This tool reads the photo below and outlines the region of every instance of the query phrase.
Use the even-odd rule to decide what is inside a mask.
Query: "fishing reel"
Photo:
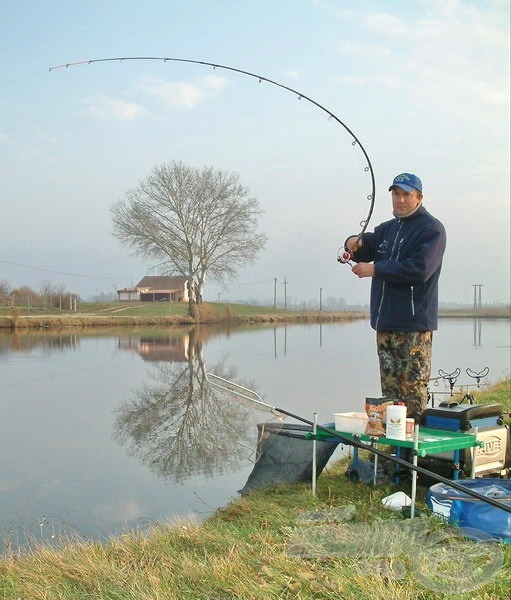
[[[337,261],[342,264],[347,264],[353,266],[352,259],[353,261],[353,252],[350,252],[350,246],[348,246],[348,241],[354,239],[356,240],[354,246],[357,250],[361,245],[361,240],[363,233],[364,229],[360,234],[356,235],[352,235],[347,238],[343,245],[338,251]],[[365,222],[363,222],[365,227]]]
[[[352,254],[348,251],[344,250],[341,254],[340,252],[337,257],[337,262],[344,264],[352,265]]]

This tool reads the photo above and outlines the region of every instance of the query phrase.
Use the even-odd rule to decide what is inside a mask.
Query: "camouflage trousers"
[[[425,332],[377,332],[377,349],[379,360],[382,395],[388,398],[404,401],[407,406],[407,416],[418,421],[421,414],[427,405],[428,397],[428,387],[431,369],[432,331]]]

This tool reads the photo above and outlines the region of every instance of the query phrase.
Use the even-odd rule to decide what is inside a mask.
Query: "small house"
[[[158,302],[162,301],[173,302],[188,302],[187,278],[183,276],[146,276],[133,288],[126,288],[117,291],[118,301],[128,301],[137,300],[143,302]]]

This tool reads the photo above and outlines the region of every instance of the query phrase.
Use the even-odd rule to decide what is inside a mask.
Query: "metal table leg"
[[[317,435],[317,413],[314,413],[313,430],[313,445],[312,443],[313,448],[312,467],[312,494],[315,498],[316,494],[317,467],[317,443],[316,439]]]
[[[474,446],[471,448],[472,456],[471,477],[473,480],[475,477],[476,470],[477,450],[478,446]],[[473,435],[475,435],[477,440],[478,431],[478,427],[476,425],[473,429]]]
[[[411,507],[411,518],[414,518],[415,512],[416,495],[417,481],[417,472],[414,468],[412,471],[412,488],[411,492],[412,496]],[[413,465],[417,467],[418,457],[419,428],[418,423],[415,428],[414,435],[414,447],[413,458]]]

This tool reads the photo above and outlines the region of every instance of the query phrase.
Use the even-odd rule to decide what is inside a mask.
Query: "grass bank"
[[[197,306],[194,317],[188,316],[188,305],[181,303],[142,303],[138,302],[124,303],[93,303],[79,302],[76,311],[44,307],[20,307],[0,306],[0,329],[40,329],[74,327],[96,327],[189,325],[198,323],[207,324],[227,324],[232,325],[258,323],[327,322],[369,318],[368,312],[363,310],[335,312],[323,311],[300,311],[256,305],[221,303],[204,303]],[[440,318],[511,318],[510,307],[494,307],[480,310],[476,312],[468,310],[440,310]]]
[[[509,582],[511,567],[511,548],[499,544],[493,547],[492,555],[504,555],[504,564],[486,577],[481,562],[467,563],[470,554],[463,545],[448,547],[433,540],[443,539],[443,525],[424,516],[411,520],[382,507],[381,499],[397,490],[392,486],[372,486],[349,482],[344,476],[345,462],[341,461],[320,475],[315,498],[306,484],[266,489],[235,501],[202,524],[182,521],[158,525],[144,535],[129,533],[102,544],[78,540],[56,540],[56,547],[36,547],[29,556],[8,552],[0,561],[0,598],[7,600],[89,600],[93,599],[124,600],[275,600],[279,599],[404,600],[434,600],[441,598],[490,600],[509,597]],[[509,401],[510,384],[509,380],[477,393],[477,401]],[[471,591],[461,592],[468,576],[482,582],[483,586]],[[435,590],[443,566],[450,586]],[[423,492],[419,491],[418,509],[425,510]],[[332,533],[343,531],[348,533],[347,539],[333,538]],[[455,551],[452,559],[445,556],[448,550]]]
[[[204,303],[197,306],[194,317],[188,316],[188,305],[181,303],[80,303],[75,311],[41,308],[0,307],[0,328],[11,329],[28,329],[75,327],[109,327],[149,325],[154,326],[205,324],[277,323],[282,322],[326,322],[368,318],[365,312],[347,312],[299,311],[253,305],[214,303]]]

